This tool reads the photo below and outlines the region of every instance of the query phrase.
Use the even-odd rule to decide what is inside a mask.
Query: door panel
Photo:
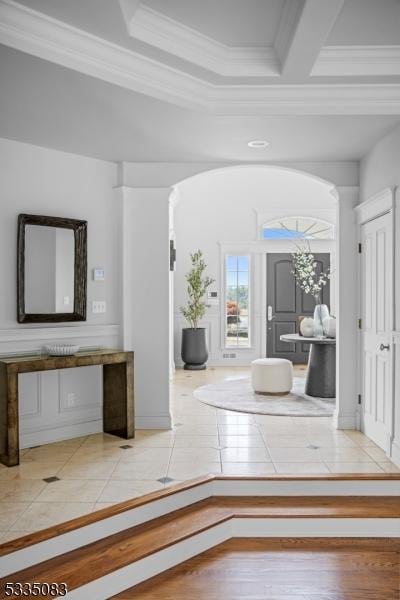
[[[273,330],[274,334],[273,340],[274,342],[274,353],[276,354],[289,353],[293,355],[296,351],[296,344],[291,344],[284,342],[280,340],[280,336],[289,333],[296,333],[295,324],[291,321],[277,321]]]
[[[274,289],[274,310],[275,314],[296,313],[296,286],[293,275],[291,273],[293,267],[291,261],[287,261],[287,259],[282,259],[274,262],[274,280],[275,284]]]
[[[312,297],[303,293],[296,284],[293,274],[292,256],[288,253],[269,253],[267,257],[267,307],[271,306],[272,320],[267,320],[267,356],[286,358],[297,364],[306,363],[308,359],[309,345],[305,344],[291,344],[280,341],[280,336],[285,334],[298,332],[298,316],[313,316],[314,308],[314,301]],[[315,254],[318,272],[327,271],[330,265],[330,254]],[[329,306],[330,296],[329,282],[322,292],[322,302]]]
[[[393,299],[392,276],[392,215],[386,214],[367,223],[361,227],[362,252],[361,259],[361,289],[362,323],[363,328],[361,333],[363,381],[362,397],[363,401],[362,418],[362,430],[385,451],[389,451],[392,406],[391,359],[391,340]]]

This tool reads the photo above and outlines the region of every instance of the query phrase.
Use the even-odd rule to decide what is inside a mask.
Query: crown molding
[[[0,43],[43,59],[125,88],[185,106],[189,106],[193,99],[193,94],[197,94],[197,107],[202,108],[203,85],[202,81],[138,53],[122,47],[20,4],[11,0],[0,0]]]
[[[132,19],[126,20],[128,31],[131,36],[153,46],[222,76],[241,77],[260,76],[280,76],[279,63],[274,49],[269,47],[232,47],[221,43],[163,14],[144,5],[140,5],[136,11]]]
[[[400,84],[325,85],[214,85],[133,51],[121,47],[19,4],[11,0],[0,0],[0,43],[43,59],[122,87],[191,109],[226,115],[259,114],[281,115],[400,114]]]
[[[312,70],[311,76],[396,76],[400,75],[400,45],[391,45],[387,46],[327,46],[322,49]]]

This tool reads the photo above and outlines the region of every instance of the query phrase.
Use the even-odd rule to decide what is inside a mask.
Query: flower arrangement
[[[296,284],[305,292],[303,293],[312,295],[315,301],[316,305],[320,304],[321,298],[321,292],[324,286],[326,286],[332,275],[330,271],[327,273],[323,272],[317,273],[317,263],[308,243],[307,245],[296,246],[296,250],[292,255],[293,267],[292,274],[295,276]]]

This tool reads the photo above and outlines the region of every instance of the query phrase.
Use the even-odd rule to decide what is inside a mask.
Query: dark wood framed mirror
[[[81,321],[86,320],[87,286],[87,221],[38,215],[20,214],[18,218],[17,267],[17,317],[19,323],[39,323]]]

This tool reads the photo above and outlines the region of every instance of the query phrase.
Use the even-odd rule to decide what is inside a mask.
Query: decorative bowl
[[[52,345],[47,345],[46,350],[49,355],[56,356],[70,356],[76,354],[79,350],[81,346],[75,345],[56,344]]]

